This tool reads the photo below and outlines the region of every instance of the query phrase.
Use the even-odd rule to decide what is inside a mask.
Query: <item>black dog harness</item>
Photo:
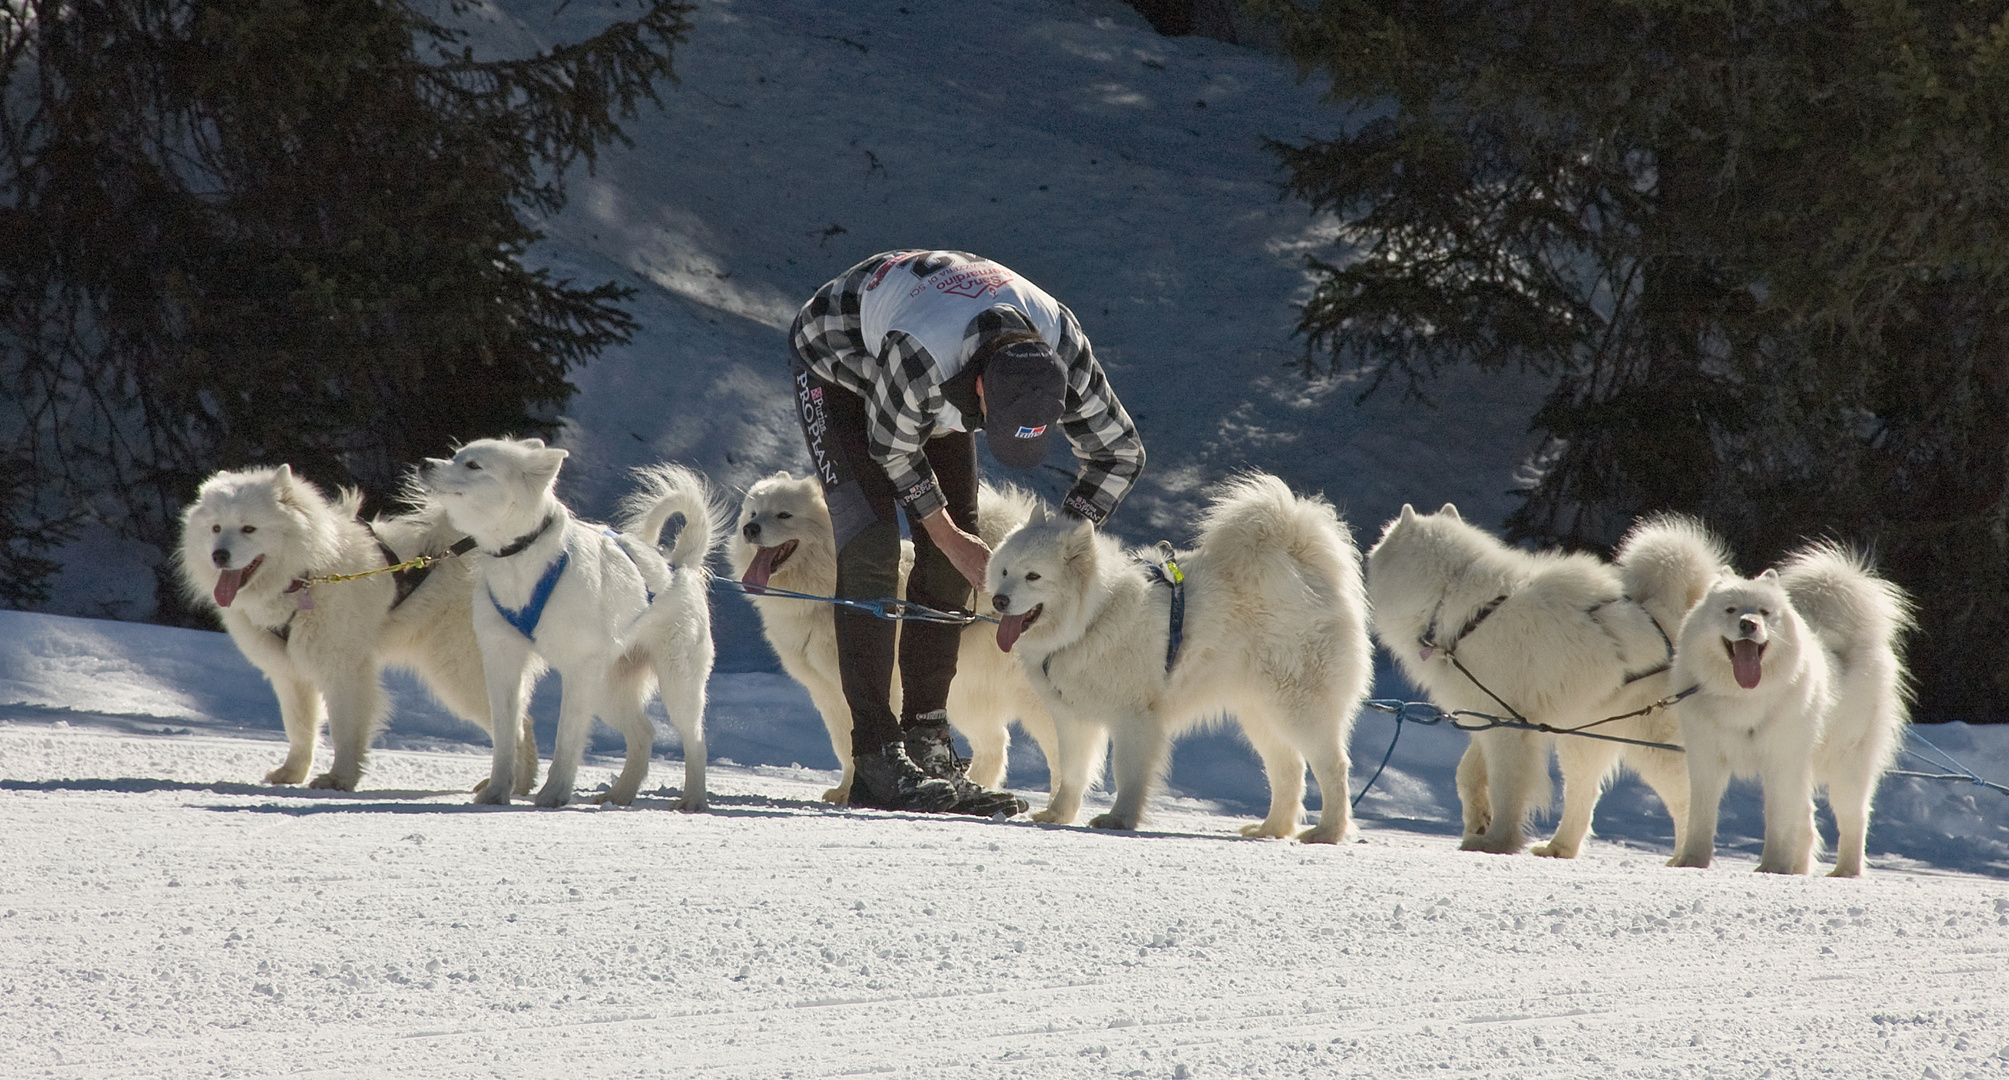
[[[1173,557],[1173,550],[1169,542],[1161,541],[1157,549],[1162,558],[1162,562],[1146,562],[1154,581],[1169,586],[1171,590],[1169,613],[1168,639],[1165,666],[1168,673],[1173,669],[1182,648],[1185,610],[1185,576]]]

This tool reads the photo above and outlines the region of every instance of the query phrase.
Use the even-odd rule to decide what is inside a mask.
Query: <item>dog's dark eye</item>
[[[476,461],[470,460],[465,463],[465,467],[470,470],[479,471],[481,467]]]
[[[1029,582],[1040,580],[1041,576],[1038,572],[1028,572],[1024,575],[1024,579]]]
[[[777,512],[774,517],[778,520],[786,520],[791,519],[793,515],[787,512]]]
[[[220,524],[216,524],[212,526],[212,534],[220,534],[221,530]]]
[[[246,525],[241,528],[241,533],[248,535],[254,533],[256,530],[255,526]]]

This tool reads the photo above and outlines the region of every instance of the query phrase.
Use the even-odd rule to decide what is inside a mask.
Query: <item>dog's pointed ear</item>
[[[1779,580],[1778,572],[1773,568],[1766,568],[1760,575],[1758,580],[1771,584],[1777,584]]]
[[[1408,503],[1404,503],[1401,508],[1398,521],[1403,524],[1413,524],[1416,519],[1416,514],[1412,505]]]
[[[275,478],[280,484],[290,484],[293,479],[293,473],[289,463],[283,463],[276,469]]]
[[[1439,511],[1440,515],[1445,516],[1453,520],[1462,521],[1460,514],[1454,504],[1446,502]]]
[[[520,440],[521,444],[526,448],[536,450],[542,450],[547,446],[541,438],[535,437],[529,437]]]
[[[565,450],[558,448],[542,448],[532,456],[531,474],[535,476],[545,485],[554,481],[569,453]]]
[[[1026,523],[1028,527],[1032,526],[1043,525],[1050,519],[1044,503],[1035,503]]]
[[[1069,565],[1089,560],[1093,556],[1095,549],[1095,539],[1094,522],[1083,518],[1077,526],[1068,531],[1062,545],[1063,558]]]

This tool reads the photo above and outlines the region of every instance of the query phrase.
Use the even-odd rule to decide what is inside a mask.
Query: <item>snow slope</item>
[[[1075,310],[1148,447],[1146,476],[1110,524],[1131,541],[1190,540],[1188,517],[1199,487],[1242,467],[1260,467],[1334,499],[1367,539],[1407,501],[1432,508],[1451,499],[1474,521],[1499,521],[1532,443],[1525,428],[1543,387],[1537,380],[1452,373],[1431,388],[1442,410],[1406,406],[1391,392],[1355,407],[1356,384],[1298,376],[1294,303],[1308,288],[1300,262],[1328,233],[1299,203],[1278,198],[1281,174],[1263,142],[1331,131],[1337,117],[1273,55],[1205,39],[1161,39],[1121,0],[849,0],[698,0],[689,41],[675,54],[680,83],[628,125],[634,148],[616,148],[571,178],[571,202],[535,253],[560,276],[631,285],[640,333],[573,375],[579,392],[564,412],[564,496],[586,515],[611,515],[629,467],[669,458],[697,467],[722,485],[741,485],[777,469],[807,470],[806,452],[785,400],[786,329],[798,306],[822,283],[872,252],[918,246],[970,249],[1015,268]],[[632,10],[606,1],[491,0],[474,6],[475,47],[496,56],[572,39]],[[98,537],[73,551],[51,612],[143,618],[152,601],[144,576],[104,572],[132,554]],[[720,634],[724,670],[778,670],[744,621]],[[1057,496],[1067,479],[1054,470],[1038,486]]]

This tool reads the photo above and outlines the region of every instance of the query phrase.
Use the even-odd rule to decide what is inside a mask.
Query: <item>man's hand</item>
[[[975,589],[981,591],[990,551],[982,540],[958,527],[942,507],[922,518],[921,523],[928,536]]]

